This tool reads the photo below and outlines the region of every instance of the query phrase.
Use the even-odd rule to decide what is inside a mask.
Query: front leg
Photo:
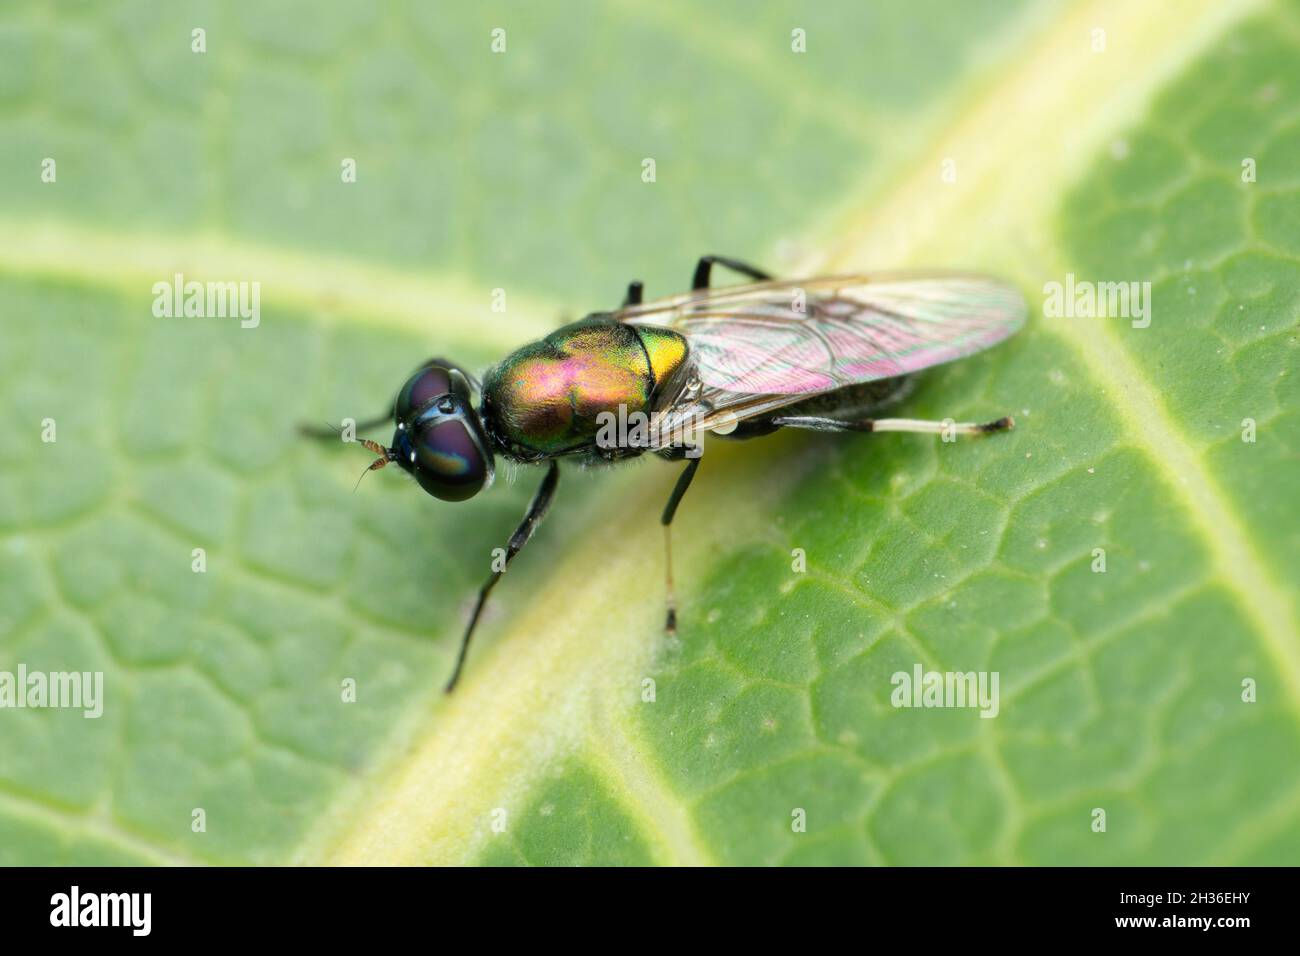
[[[528,542],[549,509],[558,482],[559,466],[555,460],[551,460],[546,475],[534,496],[521,522],[509,540],[502,569],[494,570],[480,589],[474,610],[462,640],[454,671],[445,689],[449,694],[456,686],[465,662],[469,644],[489,594],[504,573],[510,562]]]
[[[299,434],[305,437],[321,440],[340,438],[343,429],[329,424],[317,425],[303,423],[298,426]],[[387,413],[355,423],[354,431],[359,432],[367,431],[385,424],[392,425],[393,415],[391,411]]]
[[[331,425],[321,426],[310,424],[300,424],[297,429],[301,435],[315,439],[332,439],[340,436],[342,430]],[[480,388],[477,379],[469,372],[455,363],[440,357],[434,357],[420,365],[413,374],[435,365],[460,371],[475,389]],[[394,411],[391,405],[383,414],[356,423],[354,430],[360,432],[387,424],[393,424]]]

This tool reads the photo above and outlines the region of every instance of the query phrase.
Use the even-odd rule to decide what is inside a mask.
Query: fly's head
[[[470,382],[459,369],[430,364],[417,371],[404,385],[398,395],[394,409],[395,431],[391,447],[386,448],[374,442],[362,443],[380,456],[371,466],[372,471],[393,462],[413,477],[427,493],[442,500],[461,501],[469,499],[491,483],[494,473],[494,458],[480,416],[473,406]]]

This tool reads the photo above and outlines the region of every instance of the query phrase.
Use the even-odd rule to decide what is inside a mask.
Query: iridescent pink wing
[[[671,327],[688,337],[689,366],[663,423],[665,428],[681,428],[683,422],[694,421],[700,430],[758,415],[813,395],[849,385],[899,376],[958,359],[992,346],[1017,331],[1026,319],[1026,301],[1012,286],[985,276],[931,272],[839,276],[800,281],[769,282],[689,293],[623,309],[615,315],[625,322]]]

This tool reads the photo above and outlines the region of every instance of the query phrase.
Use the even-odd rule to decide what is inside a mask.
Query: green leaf
[[[104,671],[104,716],[54,709],[0,710],[0,863],[1287,863],[1300,851],[1300,641],[1291,571],[1300,555],[1294,482],[1300,438],[1295,363],[1300,302],[1300,14],[1288,3],[1157,3],[910,3],[903,5],[593,4],[577,13],[508,4],[465,10],[192,3],[74,7],[56,22],[34,1],[0,13],[0,302],[0,669]],[[415,364],[436,353],[481,366],[564,320],[615,303],[628,279],[645,278],[651,295],[679,291],[702,252],[736,254],[792,273],[929,264],[1000,272],[1018,283],[1035,309],[1027,331],[990,353],[926,375],[905,409],[911,417],[1018,418],[1014,433],[949,444],[921,435],[788,435],[712,448],[674,526],[682,628],[664,639],[658,517],[675,472],[660,464],[563,475],[553,515],[498,589],[458,692],[440,694],[474,590],[525,506],[535,472],[463,506],[440,505],[386,471],[351,489],[366,460],[353,450],[298,440],[296,423],[371,416]],[[198,280],[261,281],[262,320],[154,318],[152,285],[180,272]],[[999,673],[999,713],[891,707],[892,675],[914,668]],[[1043,315],[1044,288],[1066,278],[1152,283],[1152,323]],[[190,52],[194,27],[207,29],[207,53]],[[507,29],[507,52],[490,52],[493,28]],[[340,181],[343,158],[357,160],[357,182]]]

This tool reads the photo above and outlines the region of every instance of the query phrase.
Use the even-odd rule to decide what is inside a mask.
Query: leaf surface
[[[0,710],[0,861],[18,863],[1291,863],[1300,848],[1300,652],[1293,584],[1300,544],[1294,484],[1297,464],[1296,319],[1300,311],[1300,17],[1293,4],[1188,3],[1083,4],[883,4],[591,6],[577,16],[489,3],[474,11],[201,3],[78,8],[55,21],[35,2],[1,13],[0,407],[11,426],[0,433],[0,670],[103,670],[104,717],[59,710]],[[535,472],[464,506],[441,506],[386,471],[351,489],[364,457],[296,440],[295,423],[373,415],[414,365],[436,353],[481,366],[568,318],[616,304],[628,279],[645,278],[650,295],[679,291],[703,252],[749,257],[787,273],[926,265],[994,271],[1018,283],[1035,309],[1028,329],[991,353],[925,375],[906,414],[981,420],[1014,413],[1015,433],[948,445],[928,436],[780,436],[711,449],[675,525],[682,633],[663,640],[659,515],[674,475],[661,463],[563,476],[553,516],[503,582],[455,697],[440,696],[473,591],[525,505]],[[151,286],[180,272],[193,279],[261,281],[262,321],[154,318]],[[915,667],[1000,674],[999,713],[891,707],[892,676]],[[1151,282],[1151,323],[1043,315],[1045,283],[1078,280]],[[190,52],[190,29],[206,23],[208,53]],[[344,157],[357,159],[357,183],[339,181]],[[40,181],[43,158],[57,159],[57,183]],[[507,53],[488,47],[496,26],[507,29]]]

